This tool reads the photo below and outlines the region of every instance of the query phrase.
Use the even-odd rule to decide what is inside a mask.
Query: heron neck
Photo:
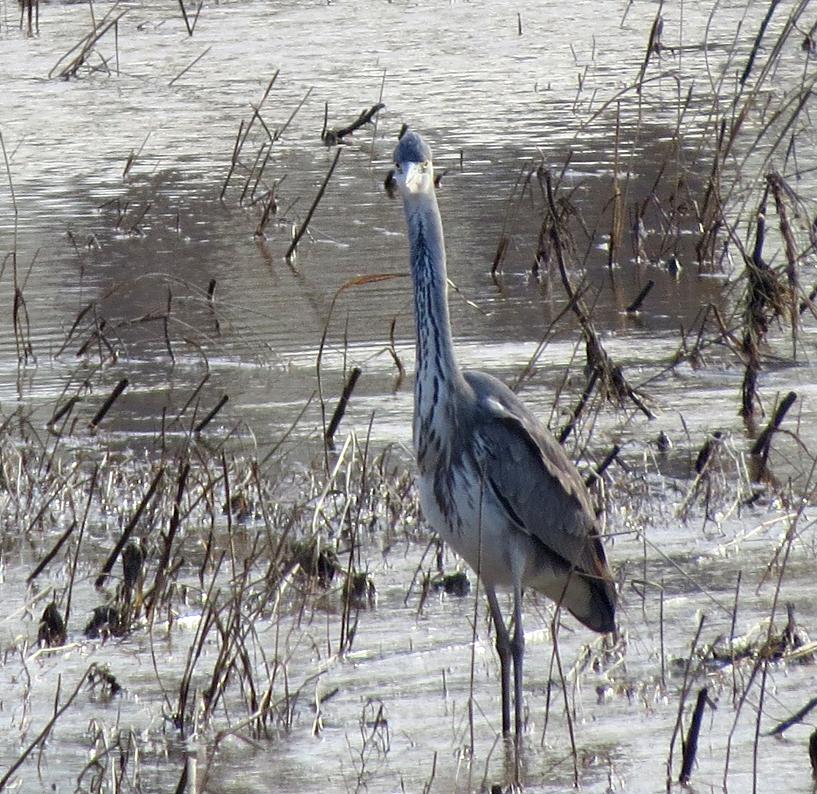
[[[433,193],[416,197],[405,205],[410,239],[411,267],[414,288],[417,341],[416,347],[417,393],[424,382],[433,385],[435,393],[444,384],[450,386],[461,376],[455,358],[451,333],[447,295],[447,274],[443,230],[436,198]],[[441,383],[434,383],[436,377]]]

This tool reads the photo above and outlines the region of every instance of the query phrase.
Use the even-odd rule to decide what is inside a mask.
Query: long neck
[[[443,230],[434,193],[412,197],[405,205],[410,243],[411,268],[414,287],[416,332],[415,439],[419,459],[425,458],[423,441],[442,433],[444,427],[449,426],[446,416],[451,409],[450,398],[462,377],[455,358],[451,334],[447,296],[447,279]]]
[[[420,195],[405,205],[405,209],[409,232],[411,256],[411,268],[414,287],[416,329],[417,333],[416,360],[417,377],[425,380],[437,375],[442,381],[450,383],[460,375],[455,358],[451,334],[447,296],[447,276],[443,231],[435,195]]]

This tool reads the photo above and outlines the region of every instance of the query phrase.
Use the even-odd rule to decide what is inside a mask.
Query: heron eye
[[[429,167],[430,163],[427,159],[426,161],[423,162],[421,167],[423,171],[427,171]]]
[[[402,170],[402,167],[400,163],[396,162],[395,162],[394,166],[396,171],[399,172],[403,171]]]

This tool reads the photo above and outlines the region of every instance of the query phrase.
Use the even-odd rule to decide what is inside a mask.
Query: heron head
[[[401,192],[405,197],[434,191],[434,176],[431,149],[417,132],[406,131],[401,138],[394,152],[395,173],[394,178]]]

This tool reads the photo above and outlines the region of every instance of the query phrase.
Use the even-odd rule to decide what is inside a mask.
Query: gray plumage
[[[409,238],[417,339],[413,436],[419,472],[418,484],[422,509],[428,522],[477,572],[483,582],[496,631],[502,683],[502,722],[505,735],[510,732],[510,661],[514,669],[515,731],[522,733],[522,671],[524,647],[522,624],[522,590],[529,586],[546,594],[595,632],[615,630],[615,590],[597,528],[594,510],[581,476],[558,443],[510,389],[489,374],[460,371],[454,353],[448,312],[446,262],[442,225],[435,193],[431,150],[419,134],[406,131],[395,150],[395,178],[403,200]],[[505,625],[496,596],[497,586],[513,588],[513,638]]]

